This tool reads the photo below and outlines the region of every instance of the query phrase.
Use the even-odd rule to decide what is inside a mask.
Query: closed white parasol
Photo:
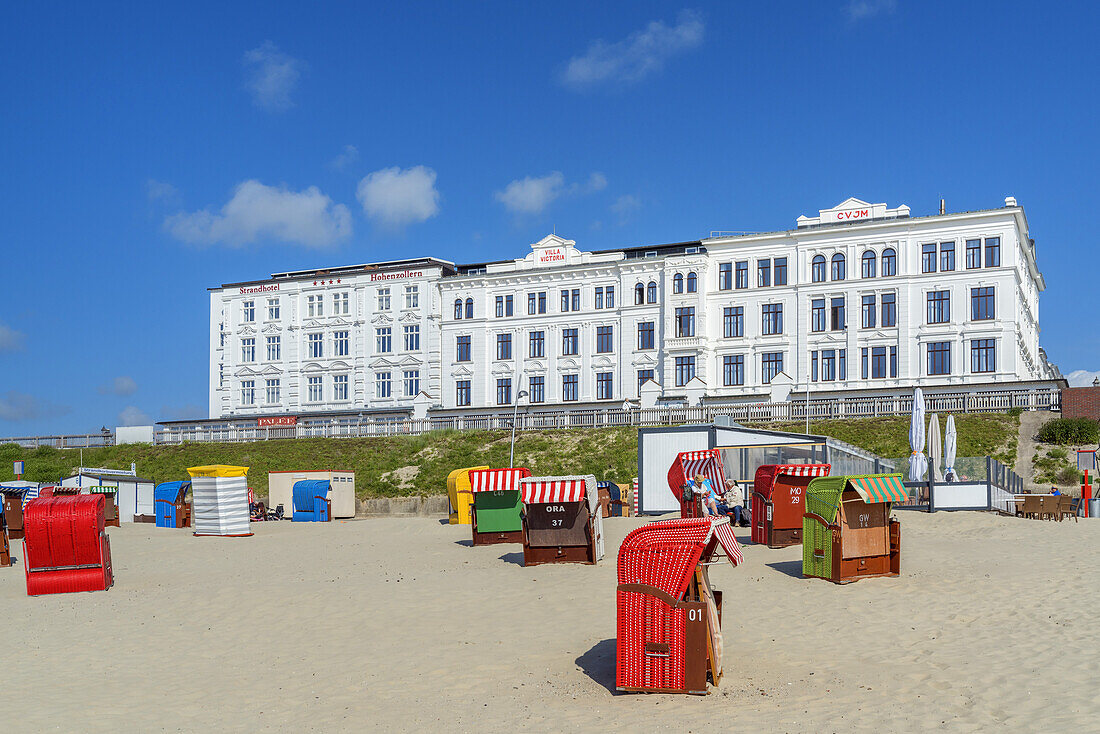
[[[944,473],[946,481],[951,482],[958,481],[958,476],[954,466],[957,450],[957,434],[954,420],[952,415],[949,415],[946,423],[945,436],[945,453],[944,457],[945,471]]]
[[[929,421],[928,434],[928,452],[930,464],[930,478],[937,482],[944,482],[944,477],[941,471],[942,445],[937,413],[932,413]]]
[[[923,481],[927,466],[927,460],[923,452],[925,444],[925,429],[924,425],[925,407],[923,394],[920,388],[916,388],[914,394],[909,437],[911,452],[908,477],[910,481],[915,482]]]

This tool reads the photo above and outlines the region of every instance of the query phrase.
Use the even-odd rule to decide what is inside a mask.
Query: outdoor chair
[[[1060,521],[1067,516],[1072,516],[1076,523],[1078,512],[1082,500],[1067,496],[1059,497],[1060,510],[1058,519]]]
[[[1024,518],[1029,519],[1038,518],[1041,508],[1040,502],[1041,498],[1037,496],[1027,496],[1022,499],[1021,513]]]

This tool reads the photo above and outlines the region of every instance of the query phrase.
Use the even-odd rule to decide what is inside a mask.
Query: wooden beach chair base
[[[524,566],[531,566],[552,563],[572,563],[590,565],[595,565],[595,552],[592,544],[585,546],[533,547],[525,543],[523,548],[524,558]]]
[[[768,547],[774,549],[788,547],[794,545],[798,545],[802,543],[802,528],[782,529],[771,528],[773,527],[767,527]]]

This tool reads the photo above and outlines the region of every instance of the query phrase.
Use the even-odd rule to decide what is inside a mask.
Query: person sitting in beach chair
[[[744,494],[738,482],[731,478],[726,480],[726,489],[724,497],[727,513],[731,518],[731,523],[735,525],[744,526],[748,524],[744,514]]]

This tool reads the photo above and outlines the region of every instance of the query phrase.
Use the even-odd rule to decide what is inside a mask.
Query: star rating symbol
[[[313,283],[314,286],[318,285],[318,281],[315,280]]]
[[[329,285],[332,285],[333,284],[333,280],[330,279],[329,281]]]

